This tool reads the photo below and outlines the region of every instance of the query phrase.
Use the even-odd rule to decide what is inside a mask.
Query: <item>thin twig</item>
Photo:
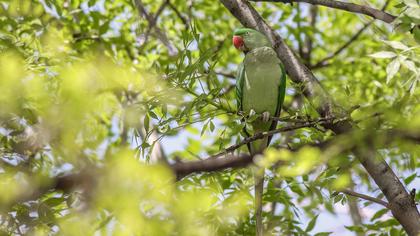
[[[335,57],[343,51],[350,45],[359,38],[359,36],[376,20],[374,19],[368,22],[361,28],[345,43],[334,52],[322,59],[318,62],[310,67],[311,69],[315,69],[327,66],[329,65],[328,61]],[[391,0],[388,0],[384,5],[381,10],[385,10],[388,5],[390,1]]]
[[[348,206],[348,210],[350,214],[351,218],[353,222],[353,225],[361,225],[363,222],[363,218],[361,214],[358,202],[356,198],[348,198],[347,204]],[[355,236],[364,236],[365,234],[361,232],[359,232],[355,234],[357,235]],[[350,190],[354,190],[354,185],[353,182],[350,186]]]
[[[74,41],[75,43],[78,42],[86,40],[88,40],[100,42],[103,39],[100,37],[95,35],[89,36],[88,35],[86,36],[81,35],[81,36],[76,35],[72,35],[74,36]]]
[[[255,2],[279,2],[286,3],[299,2],[303,2],[308,3],[314,5],[320,5],[332,8],[339,9],[350,12],[355,13],[363,14],[379,20],[383,21],[387,23],[392,23],[396,18],[396,16],[392,15],[381,10],[376,9],[368,6],[351,3],[344,2],[331,0],[249,0]]]
[[[339,48],[338,49],[315,64],[309,67],[312,69],[316,69],[324,67],[329,65],[328,61],[335,57],[339,54],[351,44],[358,39],[358,38],[374,21],[375,20],[371,20],[371,21],[367,23],[360,29],[345,43]]]
[[[236,77],[233,73],[221,72],[215,72],[216,75],[220,75],[231,79],[236,79]]]
[[[154,17],[148,13],[146,9],[142,3],[141,0],[134,0],[135,5],[139,12],[149,23],[149,28],[151,29],[153,28],[156,34],[156,37],[167,47],[169,54],[169,55],[174,56],[178,54],[178,49],[171,42],[166,35],[163,30],[162,30],[156,25],[158,14]],[[160,8],[157,13],[159,13],[163,11],[163,9],[167,4],[165,1]],[[148,37],[148,34],[146,34],[146,37]]]
[[[167,2],[169,7],[173,10],[179,19],[181,20],[185,27],[185,29],[188,29],[189,27],[189,21],[186,17],[185,18],[182,14],[176,7],[174,4],[173,4],[168,0]]]
[[[355,192],[351,190],[347,189],[343,190],[338,191],[345,194],[356,197],[361,198],[365,200],[369,201],[382,205],[387,208],[388,208],[388,204],[387,202],[380,199],[363,194]]]
[[[313,43],[312,37],[307,34],[306,33],[305,40],[305,46],[303,52],[302,57],[308,65],[311,64],[311,58]],[[314,5],[310,7],[309,14],[308,19],[309,17],[309,23],[311,27],[312,30],[314,31],[315,28],[318,11],[318,7],[315,5]]]
[[[300,32],[302,31],[301,26],[301,12],[300,5],[301,4],[297,3],[297,23],[297,31],[298,33],[296,38],[298,43],[298,48],[299,56],[302,58],[304,58],[303,45],[303,43],[301,37],[299,33]]]
[[[218,97],[223,97],[232,91],[236,86],[233,84],[232,84],[228,86],[223,92],[218,95]]]
[[[271,136],[278,133],[286,132],[302,128],[310,127],[314,127],[316,125],[323,125],[327,123],[332,123],[339,122],[350,119],[348,118],[343,118],[339,119],[335,118],[321,118],[314,121],[310,121],[303,123],[293,125],[284,127],[277,129],[265,132],[258,133],[250,137],[248,137],[243,140],[242,141],[227,148],[223,151],[217,154],[210,156],[211,159],[219,157],[228,154],[226,153],[231,153],[242,146],[252,142],[256,140],[262,139],[266,137]]]

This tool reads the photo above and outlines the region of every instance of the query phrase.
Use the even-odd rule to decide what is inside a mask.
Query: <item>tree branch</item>
[[[85,190],[89,190],[93,189],[96,184],[96,176],[98,173],[99,168],[88,168],[90,169],[85,169],[79,173],[66,175],[65,176],[47,177],[42,178],[43,182],[39,183],[37,186],[33,186],[29,189],[25,191],[20,195],[15,198],[11,201],[4,204],[0,206],[0,210],[4,211],[8,211],[16,204],[38,199],[45,194],[51,191],[63,191],[64,193],[68,193],[77,188]]]
[[[303,93],[322,117],[332,117],[336,114],[341,117],[346,115],[344,110],[335,104],[316,78],[310,70],[304,65],[300,61],[280,36],[269,27],[258,13],[247,1],[241,0],[220,0],[229,11],[246,27],[257,29],[268,37],[272,44],[280,60],[282,61],[291,80],[301,87]],[[412,199],[402,183],[384,160],[376,157],[376,152],[362,152],[355,149],[354,152],[363,166],[387,198],[393,215],[398,220],[409,235],[417,235],[420,231],[420,215]],[[329,124],[325,124],[324,127],[332,130],[337,134],[345,133],[352,129],[351,123],[346,121]],[[318,0],[312,1],[313,2],[335,3],[334,1]],[[391,15],[389,18],[394,19]]]
[[[388,208],[388,203],[380,199],[376,198],[363,194],[355,192],[349,189],[344,190],[338,191],[347,195],[348,195],[364,199],[365,200],[369,201],[382,205],[387,208]]]
[[[164,31],[159,28],[156,24],[158,15],[162,12],[164,7],[169,3],[165,2],[164,2],[157,12],[155,17],[154,17],[147,12],[146,9],[142,3],[141,0],[134,0],[134,4],[138,11],[149,23],[149,25],[148,32],[146,32],[146,40],[147,42],[148,33],[153,28],[155,31],[157,38],[167,47],[169,54],[169,55],[174,56],[178,54],[178,49],[171,42],[168,38]]]
[[[244,167],[248,165],[253,162],[253,157],[246,154],[237,156],[229,155],[223,158],[209,158],[202,160],[198,161],[184,162],[177,162],[171,165],[171,168],[174,172],[178,180],[189,174],[197,172],[211,172],[223,170],[229,168],[237,168]]]
[[[392,15],[381,10],[376,9],[368,6],[351,3],[344,2],[331,0],[249,0],[255,2],[280,2],[284,3],[299,2],[303,2],[308,3],[314,5],[320,5],[328,7],[342,10],[350,12],[355,13],[363,14],[382,21],[388,23],[392,23],[396,18],[396,16]]]
[[[69,174],[64,176],[48,177],[43,178],[43,182],[36,186],[31,190],[26,191],[11,202],[4,204],[0,208],[0,210],[4,210],[8,211],[13,205],[24,202],[37,199],[47,192],[54,191],[63,191],[64,193],[68,193],[75,189],[80,189],[87,192],[87,195],[96,185],[96,181],[103,173],[101,168],[90,166],[77,173]],[[236,155],[229,154],[226,152],[222,152],[223,158],[213,158],[212,156],[202,160],[187,162],[182,162],[178,161],[172,164],[166,164],[173,172],[179,180],[188,175],[193,173],[204,172],[212,172],[224,170],[230,168],[240,168],[245,167],[253,163],[253,157],[248,154]],[[336,145],[339,145],[341,139],[335,138],[319,143],[309,144],[305,144],[325,150]],[[339,152],[346,152],[354,146],[350,145],[350,146],[344,148]],[[364,137],[364,142],[372,136],[368,135]],[[299,146],[298,148],[290,148],[291,151],[295,151],[299,150]],[[393,208],[392,204],[388,204],[388,208],[392,210]],[[396,138],[391,133],[387,133],[392,138]],[[284,126],[283,130],[287,129],[291,129]],[[253,138],[261,137],[265,136],[258,136]],[[289,126],[292,127],[299,127],[297,126]],[[14,166],[9,167],[14,168]]]

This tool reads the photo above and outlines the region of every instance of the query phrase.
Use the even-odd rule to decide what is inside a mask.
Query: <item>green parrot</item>
[[[269,117],[279,117],[283,102],[285,97],[286,81],[286,73],[283,65],[278,58],[270,42],[266,36],[255,30],[247,28],[235,29],[233,36],[233,43],[236,48],[245,53],[245,57],[238,69],[236,80],[236,94],[238,110],[250,115],[259,114],[261,117],[251,122],[251,126],[244,129],[247,136],[251,136],[257,133],[269,131],[276,128],[277,121],[272,121]],[[255,174],[255,178],[256,235],[259,236],[263,235],[262,215],[262,197],[264,181],[264,173]],[[248,146],[251,155],[261,154],[269,144],[272,136],[252,142]]]

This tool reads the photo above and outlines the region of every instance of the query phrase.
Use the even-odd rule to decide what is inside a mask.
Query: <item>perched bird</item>
[[[233,44],[239,50],[244,52],[245,57],[238,69],[236,80],[236,94],[238,110],[250,115],[258,114],[260,117],[251,122],[249,127],[244,128],[247,136],[251,136],[257,133],[269,131],[276,128],[277,122],[269,118],[274,117],[279,117],[285,95],[286,83],[286,73],[284,67],[278,58],[270,42],[266,36],[255,30],[248,28],[241,28],[235,30],[233,34]],[[256,235],[259,236],[263,235],[262,215],[262,197],[264,181],[264,173],[255,174],[255,199]],[[252,156],[262,153],[269,144],[272,136],[254,141],[247,146]]]

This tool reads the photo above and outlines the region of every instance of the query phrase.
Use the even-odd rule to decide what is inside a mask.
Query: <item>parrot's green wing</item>
[[[282,106],[284,102],[286,90],[286,72],[283,64],[279,64],[282,72],[280,80],[281,80],[281,82],[279,88],[279,95],[278,102],[276,110],[275,117],[279,117],[280,115]]]
[[[238,111],[243,111],[242,104],[243,92],[243,88],[246,74],[245,73],[245,68],[243,63],[242,62],[239,66],[238,71],[236,77],[236,97],[237,107]],[[279,93],[277,102],[276,111],[274,115],[274,117],[279,117],[280,115],[285,96],[286,88],[286,72],[284,67],[283,64],[279,64],[282,74],[281,72],[280,80],[281,80],[278,90],[279,88]],[[270,127],[270,131],[276,128],[277,122],[278,121],[273,121]],[[272,136],[269,136],[268,139],[267,145],[270,143]],[[244,127],[244,131],[247,136],[250,136],[246,130]]]
[[[243,92],[243,88],[245,77],[245,71],[243,63],[242,62],[239,66],[236,78],[236,97],[237,107],[238,111],[242,111],[242,102]]]
[[[284,67],[283,64],[280,63],[281,72],[282,72],[280,79],[281,81],[279,87],[279,92],[277,105],[276,110],[274,117],[279,117],[281,112],[282,106],[284,101],[286,90],[286,72]],[[277,125],[277,121],[273,121],[270,127],[270,130],[274,130],[275,129]],[[272,136],[269,136],[268,139],[267,146],[270,144]]]
[[[238,111],[243,111],[242,104],[243,93],[243,89],[245,77],[245,68],[243,63],[241,63],[238,68],[238,70],[236,78],[236,97],[237,107]],[[251,136],[246,129],[244,126],[243,131],[247,137],[250,137]],[[252,150],[251,149],[250,143],[247,143],[248,150]],[[245,119],[241,119],[242,123],[246,122],[245,121]]]

